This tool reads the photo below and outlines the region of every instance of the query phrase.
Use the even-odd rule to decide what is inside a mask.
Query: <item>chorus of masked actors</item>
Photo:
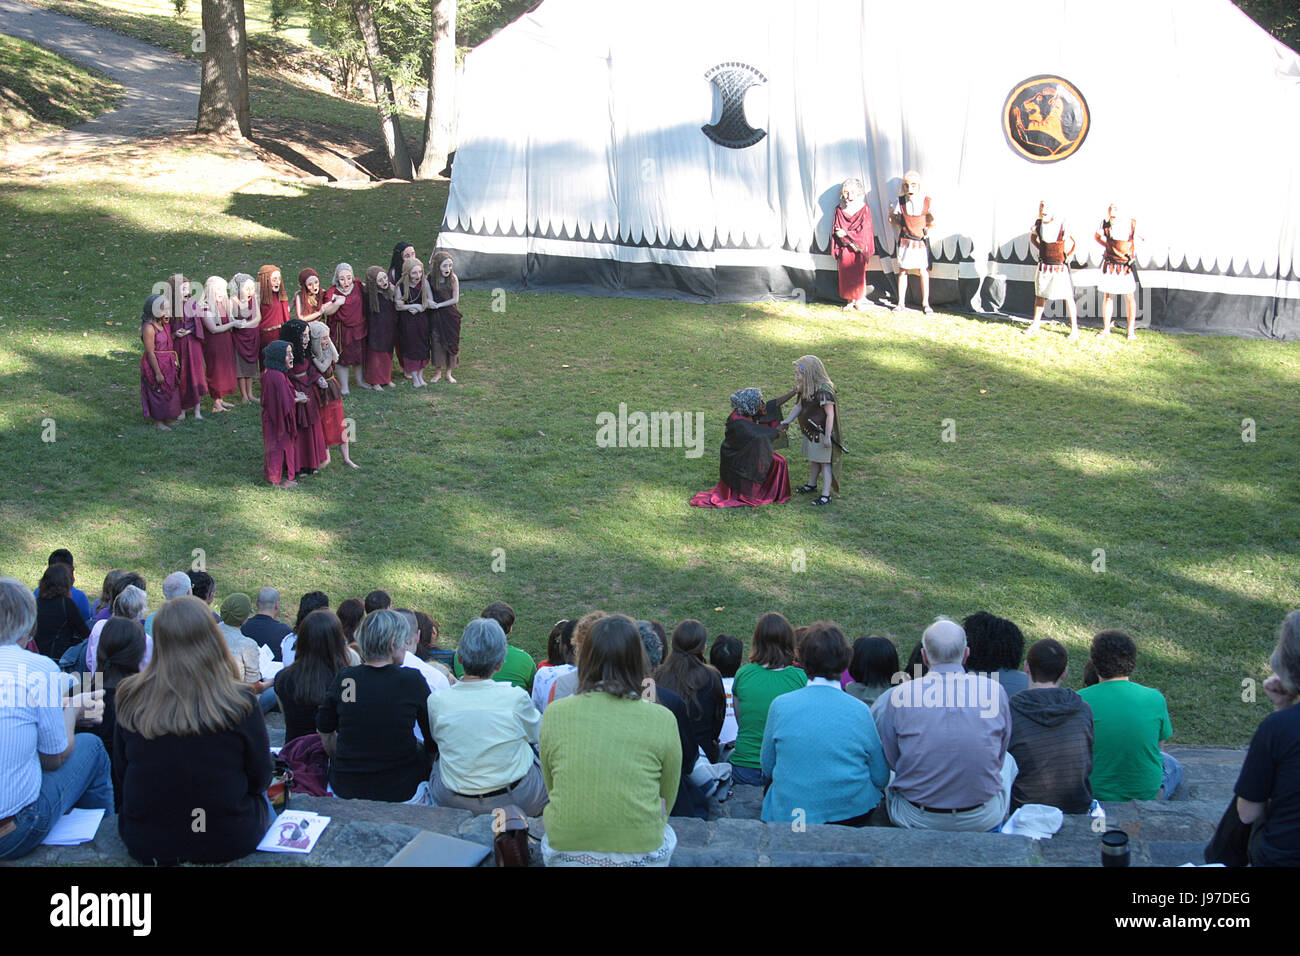
[[[774,449],[788,446],[787,428],[797,421],[802,438],[802,453],[810,467],[808,483],[794,490],[798,495],[821,491],[811,502],[818,507],[831,504],[831,492],[839,493],[838,479],[843,451],[840,416],[837,412],[835,387],[819,358],[805,354],[794,363],[795,388],[776,399],[764,401],[760,389],[751,386],[733,393],[730,399],[733,411],[727,421],[720,453],[718,485],[694,496],[689,504],[699,507],[749,507],[788,502],[792,497],[787,460]],[[795,398],[795,405],[788,417],[783,415],[783,404]]]
[[[258,400],[262,411],[266,479],[276,486],[293,488],[299,475],[309,475],[331,462],[331,448],[338,447],[345,464],[354,468],[342,402],[353,386],[378,391],[394,388],[394,355],[404,376],[417,388],[442,381],[457,383],[451,372],[459,365],[461,321],[459,283],[450,254],[435,251],[426,270],[411,242],[396,245],[388,269],[373,265],[359,278],[349,263],[338,263],[327,288],[315,269],[301,269],[293,295],[279,266],[266,264],[253,275],[238,272],[229,281],[214,275],[200,286],[178,273],[145,301],[141,319],[141,394],[144,419],[164,431],[188,415],[203,420],[202,398],[210,397],[210,412],[223,413]],[[435,374],[426,382],[424,375],[431,363]],[[261,386],[255,400],[254,381]]]
[[[876,247],[872,221],[862,180],[850,177],[842,185],[831,228],[830,251],[836,262],[839,294],[845,301],[844,310],[866,310],[873,287],[866,283],[866,269]],[[934,222],[932,198],[923,192],[919,173],[910,169],[903,177],[900,195],[890,211],[889,221],[897,230],[895,257],[898,269],[898,298],[894,311],[906,311],[909,277],[915,277],[919,286],[921,311],[930,315],[930,255],[928,241]],[[1062,301],[1071,327],[1066,340],[1076,341],[1079,335],[1074,283],[1069,265],[1078,245],[1064,222],[1053,215],[1050,203],[1043,199],[1028,238],[1037,256],[1034,312],[1026,333],[1038,332],[1048,301]],[[1140,239],[1134,218],[1122,219],[1118,205],[1112,202],[1093,237],[1103,248],[1103,260],[1098,287],[1102,294],[1103,336],[1110,336],[1117,298],[1123,298],[1127,323],[1127,340],[1135,339],[1136,301],[1135,253]]]

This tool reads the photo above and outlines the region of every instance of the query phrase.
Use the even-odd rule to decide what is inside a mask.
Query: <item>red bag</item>
[[[310,796],[329,796],[327,791],[330,762],[321,742],[319,734],[312,733],[296,738],[281,749],[280,757],[288,766],[292,774],[292,788],[294,792]]]

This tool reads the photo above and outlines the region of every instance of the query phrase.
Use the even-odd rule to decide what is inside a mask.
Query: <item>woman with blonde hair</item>
[[[201,600],[187,595],[163,604],[153,620],[154,656],[151,664],[138,674],[123,679],[117,689],[113,764],[115,781],[122,794],[118,830],[130,854],[137,860],[159,864],[228,862],[252,853],[270,824],[271,807],[265,796],[272,769],[267,731],[258,701],[241,676],[210,611]]]
[[[838,493],[838,472],[843,449],[840,443],[840,417],[837,412],[835,388],[819,358],[806,354],[794,362],[797,402],[789,416],[781,422],[783,429],[797,419],[803,438],[803,453],[810,465],[810,477],[808,483],[797,489],[797,493],[806,494],[817,490],[820,475],[821,494],[812,504],[823,506],[831,502],[831,491]]]
[[[427,385],[423,378],[423,370],[429,364],[430,348],[429,340],[430,330],[428,311],[433,305],[432,294],[421,263],[417,257],[403,260],[402,275],[396,286],[395,298],[398,315],[397,339],[403,369],[411,374],[414,388]]]
[[[233,332],[235,323],[230,313],[227,283],[221,276],[210,276],[204,286],[204,293],[199,309],[199,317],[206,331],[201,343],[205,366],[207,388],[212,398],[214,412],[228,412],[233,406],[224,401],[224,397],[237,392],[235,350]]]
[[[459,300],[459,281],[453,270],[453,257],[443,250],[434,254],[430,261],[429,280],[433,300],[429,313],[431,334],[432,363],[436,369],[432,382],[439,382],[445,369],[448,382],[455,384],[456,380],[452,375],[452,371],[459,363],[460,339],[462,315],[457,307]]]
[[[322,321],[314,321],[308,324],[310,339],[310,361],[315,369],[326,382],[326,386],[318,390],[322,428],[327,448],[325,464],[329,463],[328,447],[340,445],[344,462],[350,467],[359,468],[350,458],[345,418],[341,397],[343,393],[336,376],[339,354],[332,341],[328,326]]]
[[[231,279],[229,285],[229,301],[233,330],[232,336],[235,352],[237,382],[243,404],[253,402],[253,381],[260,373],[261,336],[259,331],[261,320],[257,281],[247,273],[237,273]]]

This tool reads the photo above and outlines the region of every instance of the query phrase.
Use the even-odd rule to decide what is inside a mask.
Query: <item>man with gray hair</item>
[[[419,640],[418,621],[414,612],[407,609],[397,609],[394,613],[398,614],[406,624],[409,630],[401,666],[414,669],[420,672],[429,688],[430,694],[448,689],[452,684],[443,673],[435,667],[419,658],[414,652]]]
[[[276,661],[283,660],[281,644],[292,629],[278,620],[280,609],[280,594],[274,587],[264,587],[258,590],[256,601],[256,613],[249,617],[241,628],[242,633],[260,646],[266,644],[271,650]]]
[[[55,823],[72,807],[112,811],[114,803],[108,756],[101,740],[92,733],[76,734],[77,724],[97,724],[103,719],[102,690],[66,697],[73,679],[46,657],[28,652],[21,646],[32,635],[36,620],[36,602],[27,586],[13,578],[0,578],[0,859],[17,859],[39,846]]]
[[[176,598],[192,594],[192,581],[187,573],[178,571],[167,575],[163,582],[164,604]],[[152,637],[152,624],[156,613],[156,609],[145,618],[144,627],[147,635]]]
[[[529,816],[539,816],[549,799],[536,752],[542,718],[526,690],[492,678],[507,658],[506,634],[497,620],[480,617],[468,623],[456,650],[465,672],[458,684],[440,693],[430,694],[427,702],[429,725],[440,754],[429,779],[434,805],[464,809],[480,815],[514,803]]]
[[[929,671],[924,677],[895,686],[875,716],[886,760],[896,775],[885,796],[889,818],[897,827],[984,832],[1001,825],[1007,813],[1015,762],[1007,758],[1011,727],[1009,699],[999,683],[982,674],[966,674],[963,666],[969,653],[963,628],[950,618],[940,617],[924,631],[921,650]]]

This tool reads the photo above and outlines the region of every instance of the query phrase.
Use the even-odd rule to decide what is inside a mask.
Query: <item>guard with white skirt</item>
[[[1038,251],[1039,263],[1035,278],[1035,306],[1032,320],[1025,333],[1033,333],[1040,327],[1045,305],[1048,300],[1063,300],[1070,322],[1070,332],[1066,341],[1078,340],[1079,335],[1073,283],[1068,264],[1069,259],[1074,253],[1077,241],[1067,233],[1065,223],[1053,217],[1048,201],[1042,200],[1039,206],[1039,215],[1030,234],[1030,242]]]
[[[927,243],[928,232],[934,222],[931,206],[931,197],[921,195],[919,173],[910,169],[903,177],[902,191],[890,217],[891,222],[900,229],[895,255],[899,272],[899,294],[895,310],[906,309],[906,297],[909,274],[917,275],[920,281],[923,313],[929,314],[933,311],[929,303],[929,251]]]
[[[1124,231],[1117,204],[1113,203],[1108,207],[1107,214],[1094,238],[1105,247],[1101,278],[1097,286],[1103,294],[1102,310],[1103,316],[1102,336],[1111,334],[1114,296],[1124,296],[1127,309],[1127,340],[1135,339],[1136,302],[1135,298],[1136,280],[1133,267],[1135,259],[1135,246],[1140,237],[1136,232],[1136,220],[1128,220],[1127,239],[1122,238]]]

